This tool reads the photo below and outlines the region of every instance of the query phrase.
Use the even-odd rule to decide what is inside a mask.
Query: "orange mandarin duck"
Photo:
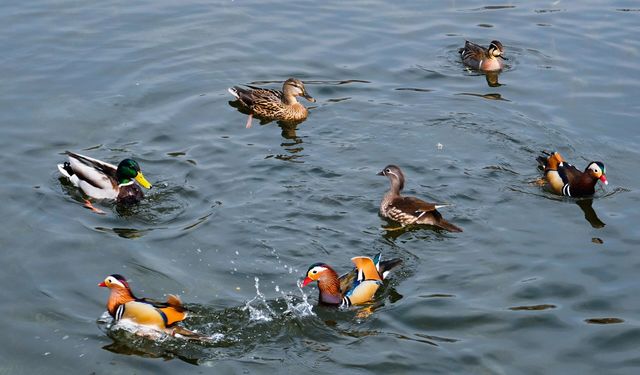
[[[333,268],[324,263],[316,263],[311,265],[308,270],[305,278],[302,283],[303,287],[317,280],[319,292],[319,300],[320,304],[334,305],[342,307],[348,307],[354,305],[361,305],[371,301],[382,282],[387,276],[390,271],[401,264],[402,260],[398,258],[382,261],[380,253],[373,259],[362,256],[351,258],[356,267],[351,271],[339,277]]]
[[[595,185],[599,181],[606,185],[608,184],[605,167],[603,163],[599,161],[591,161],[583,172],[572,165],[566,162],[558,152],[554,152],[548,155],[538,157],[537,161],[544,170],[545,179],[551,191],[555,194],[572,197],[589,197],[595,194]]]
[[[118,274],[113,274],[103,279],[105,280],[97,285],[101,287],[106,287],[110,289],[110,295],[107,304],[107,310],[116,322],[123,320],[128,320],[134,323],[150,327],[162,331],[166,332],[172,335],[179,334],[186,337],[200,337],[198,334],[176,325],[187,317],[187,311],[182,305],[181,299],[174,295],[169,295],[166,302],[161,302],[143,298],[137,298],[132,292],[128,283],[124,277]]]
[[[431,225],[452,232],[462,232],[462,229],[444,219],[437,209],[448,205],[438,205],[424,201],[414,197],[401,196],[400,193],[404,186],[405,178],[403,173],[399,167],[394,165],[389,165],[377,174],[388,177],[391,186],[389,191],[385,194],[381,202],[379,211],[381,216],[391,219],[399,223],[404,227],[405,225],[420,224]]]

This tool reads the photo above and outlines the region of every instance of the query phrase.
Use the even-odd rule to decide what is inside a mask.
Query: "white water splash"
[[[245,304],[243,310],[249,312],[251,321],[257,321],[268,322],[273,320],[276,315],[275,313],[268,304],[264,295],[260,292],[259,287],[259,278],[255,277],[256,296]],[[257,306],[255,307],[253,306],[254,302]]]
[[[302,301],[298,303],[295,302],[293,296],[287,295],[283,292],[281,293],[287,305],[287,310],[283,313],[288,314],[286,313],[292,314],[297,317],[315,316],[315,313],[313,311],[313,305],[309,304],[307,296],[302,289],[302,285],[300,283],[296,283],[301,294]]]

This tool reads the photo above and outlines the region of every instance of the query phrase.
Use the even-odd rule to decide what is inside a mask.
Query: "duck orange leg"
[[[95,213],[102,215],[106,214],[105,213],[105,212],[93,206],[93,205],[90,200],[86,199],[84,200],[85,204],[82,206],[84,207],[88,209],[89,209]]]
[[[251,112],[248,116],[247,122],[246,123],[245,128],[251,128],[252,124],[252,120],[253,116]]]

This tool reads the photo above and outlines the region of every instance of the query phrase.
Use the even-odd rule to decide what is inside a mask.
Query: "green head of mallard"
[[[118,166],[116,173],[116,178],[119,185],[127,185],[134,182],[133,180],[137,181],[140,185],[149,190],[152,186],[146,179],[142,173],[139,164],[135,161],[131,159],[124,159]]]
[[[315,102],[316,101],[313,97],[309,95],[302,81],[298,79],[294,78],[289,78],[284,82],[283,87],[283,92],[285,97],[292,96],[292,97],[301,96],[311,102]]]

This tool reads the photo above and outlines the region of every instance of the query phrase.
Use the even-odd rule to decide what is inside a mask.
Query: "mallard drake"
[[[388,176],[391,185],[390,189],[384,196],[380,204],[380,215],[398,222],[403,226],[414,224],[423,224],[435,226],[451,232],[462,232],[462,229],[450,223],[444,219],[436,209],[447,206],[429,203],[414,197],[406,197],[399,195],[404,186],[405,178],[403,173],[399,167],[394,165],[389,165],[377,174],[383,176]]]
[[[139,202],[144,196],[143,192],[134,180],[145,188],[150,189],[152,186],[144,177],[137,162],[131,159],[126,159],[120,162],[117,167],[113,165],[90,157],[67,151],[68,161],[57,165],[61,174],[72,182],[74,186],[79,187],[87,196],[98,199],[114,199],[119,203],[129,204]]]
[[[595,185],[599,181],[606,185],[608,184],[605,167],[603,163],[599,161],[593,161],[589,163],[583,172],[572,165],[566,162],[558,152],[538,157],[537,161],[544,170],[545,179],[553,193],[560,195],[574,197],[588,197],[595,194]]]
[[[355,257],[350,260],[356,265],[354,269],[339,277],[335,270],[325,263],[315,263],[310,266],[302,283],[303,287],[314,281],[318,281],[319,297],[319,302],[323,304],[334,305],[345,307],[364,304],[371,301],[376,292],[391,270],[403,263],[401,259],[397,258],[385,261],[381,261],[381,254],[377,254],[373,259],[363,256]]]
[[[236,86],[227,89],[237,100],[242,108],[249,112],[249,116],[246,126],[247,128],[251,127],[252,116],[255,116],[265,120],[278,120],[292,122],[302,121],[308,117],[308,111],[302,104],[297,101],[296,97],[301,96],[311,102],[315,102],[315,99],[308,94],[302,81],[295,78],[289,78],[284,82],[282,91],[251,86],[247,85],[248,89]]]
[[[133,294],[127,281],[122,275],[117,274],[113,274],[106,277],[103,282],[98,284],[99,287],[106,287],[110,289],[110,294],[106,305],[109,315],[117,322],[121,320],[127,320],[138,325],[149,327],[172,335],[179,334],[186,337],[201,339],[205,337],[177,325],[177,324],[187,318],[187,309],[183,306],[179,297],[174,295],[168,295],[166,302],[162,302],[144,298],[138,298]]]
[[[488,48],[486,48],[466,40],[464,47],[459,49],[463,63],[467,66],[473,69],[485,71],[497,71],[503,69],[504,64],[502,60],[508,60],[503,56],[504,48],[500,41],[493,40]]]

